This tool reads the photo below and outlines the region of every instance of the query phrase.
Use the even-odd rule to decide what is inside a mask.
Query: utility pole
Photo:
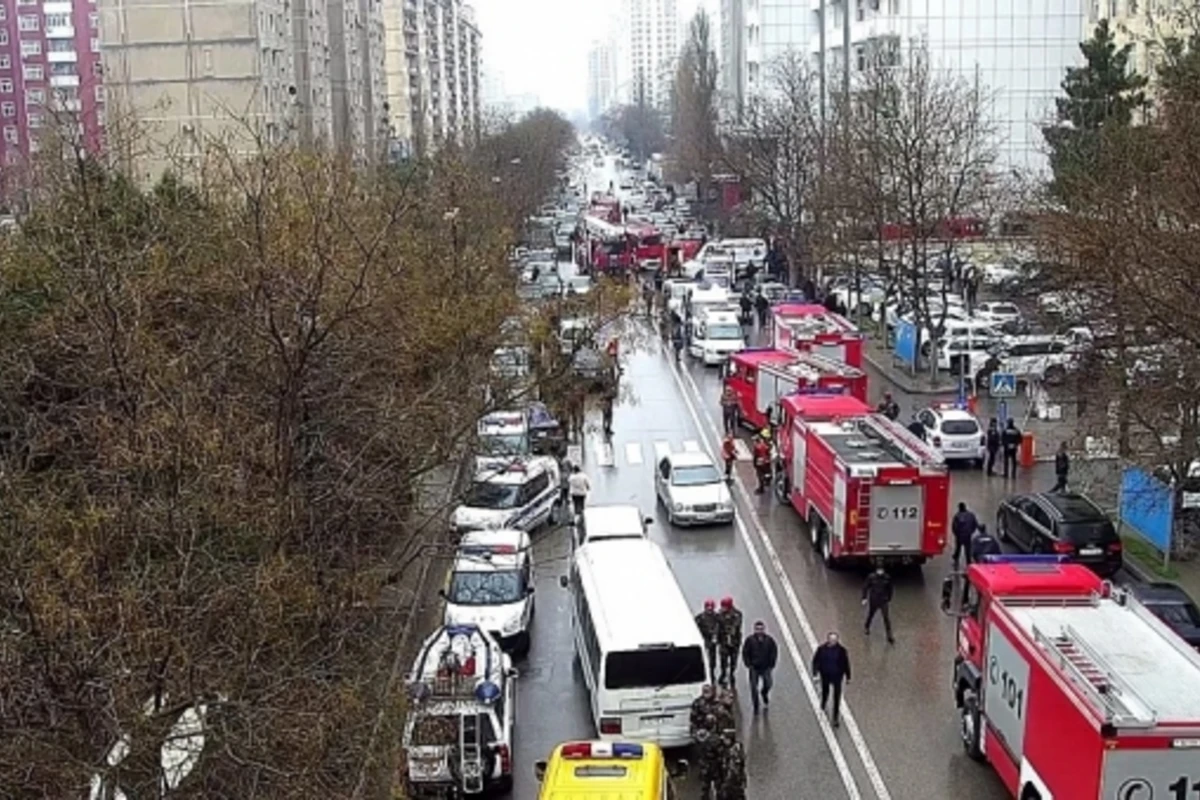
[[[850,96],[851,52],[851,17],[850,0],[841,0],[844,6],[843,21],[843,52],[844,58],[842,79],[843,101],[848,103]],[[860,3],[864,0],[855,0]]]

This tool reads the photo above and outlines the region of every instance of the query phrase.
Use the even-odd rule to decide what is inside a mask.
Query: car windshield
[[[524,455],[528,453],[528,438],[522,434],[488,434],[480,437],[480,449],[487,455],[497,456],[502,455]]]
[[[522,599],[524,592],[520,572],[516,569],[502,571],[455,571],[451,577],[446,599],[452,604],[468,606],[489,606],[516,603]]]
[[[472,484],[467,501],[468,507],[487,509],[511,509],[517,507],[519,496],[519,486],[486,481],[478,481]]]
[[[721,482],[722,478],[717,469],[711,465],[696,465],[698,466],[676,467],[672,475],[672,484],[676,486],[695,486],[712,484]]]
[[[608,653],[605,664],[605,687],[610,690],[633,689],[688,684],[699,684],[706,681],[706,672],[702,653],[699,646],[667,647],[630,651],[617,651]]]
[[[743,339],[743,332],[740,326],[736,325],[726,325],[712,325],[708,326],[708,339],[713,340],[739,340]]]
[[[1169,625],[1183,627],[1200,627],[1200,612],[1194,606],[1180,602],[1163,601],[1161,602],[1149,601],[1145,603],[1152,612]]]
[[[963,420],[944,420],[941,427],[943,434],[950,435],[968,435],[978,433],[980,429],[976,421],[968,419]]]

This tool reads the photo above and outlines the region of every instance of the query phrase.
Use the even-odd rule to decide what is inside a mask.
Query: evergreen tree
[[[1063,183],[1076,174],[1085,174],[1092,164],[1096,143],[1101,130],[1114,126],[1127,127],[1131,124],[1134,110],[1146,107],[1146,78],[1130,70],[1131,43],[1119,47],[1107,20],[1100,20],[1091,39],[1082,43],[1080,48],[1085,60],[1085,65],[1068,69],[1062,87],[1065,96],[1056,99],[1057,124],[1042,131],[1052,151],[1050,159],[1056,186],[1062,193]]]

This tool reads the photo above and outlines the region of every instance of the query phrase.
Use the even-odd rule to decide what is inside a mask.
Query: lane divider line
[[[750,513],[751,523],[802,631],[810,650],[815,650],[819,644],[812,625],[787,575],[777,551],[757,515]],[[848,704],[844,697],[842,718],[865,771],[879,800],[891,800],[891,796],[876,762]],[[677,369],[672,363],[672,369],[684,392],[686,404],[699,425],[700,420],[686,388],[682,384],[685,379],[697,401],[700,397],[699,388],[686,369]],[[747,506],[752,508],[752,497],[740,476],[735,475],[735,483]],[[702,415],[712,436],[719,441],[721,436],[710,414]],[[754,549],[747,534],[747,544],[753,553]],[[739,528],[743,527],[738,514]]]
[[[653,443],[655,455],[655,460],[656,464],[665,458],[671,455],[671,449],[669,441],[659,440]]]
[[[682,444],[684,453],[697,453],[701,451],[701,445],[695,440],[685,440]],[[703,436],[703,431],[701,431],[699,435]]]
[[[848,761],[828,719],[822,710],[816,687],[811,679],[807,661],[802,654],[780,602],[771,584],[761,559],[740,513],[735,515],[735,526],[747,549],[758,579],[764,592],[787,651],[793,664],[834,763],[849,800],[862,800],[862,795]],[[677,383],[689,412],[702,437],[704,426],[674,363],[670,363],[670,368]],[[704,446],[710,457],[717,461],[705,437]],[[739,478],[735,478],[745,496],[745,491]],[[849,712],[843,703],[843,713]]]
[[[630,442],[625,444],[625,455],[627,463],[632,466],[637,466],[643,463],[641,446],[640,442]]]

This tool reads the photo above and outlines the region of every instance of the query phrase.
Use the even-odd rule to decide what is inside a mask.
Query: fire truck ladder
[[[1109,667],[1103,657],[1093,649],[1068,625],[1056,636],[1048,636],[1035,626],[1033,630],[1036,642],[1057,659],[1067,678],[1082,689],[1094,706],[1102,711],[1106,722],[1117,728],[1153,728],[1157,723],[1157,715],[1147,703],[1116,673]]]
[[[461,717],[461,723],[459,729],[459,749],[462,789],[465,794],[482,794],[484,787],[482,748],[480,741],[480,719],[478,714],[468,714]]]
[[[854,527],[853,534],[856,546],[861,546],[865,544],[862,540],[864,531],[869,531],[871,522],[872,504],[872,484],[870,480],[860,482],[857,498],[857,523]]]

